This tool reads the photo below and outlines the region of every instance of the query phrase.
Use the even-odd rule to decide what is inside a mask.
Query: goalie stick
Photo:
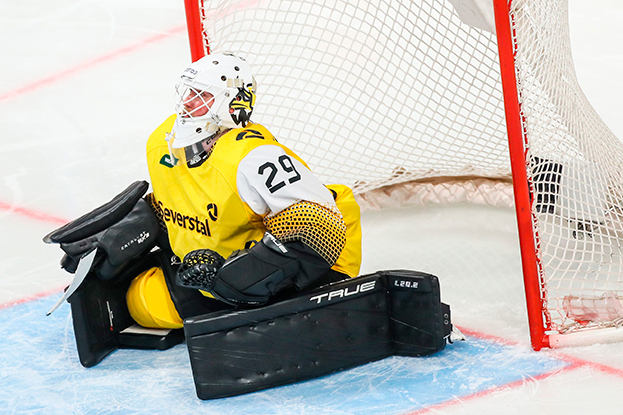
[[[65,290],[64,294],[50,310],[46,313],[46,317],[50,315],[69,297],[77,290],[84,280],[88,274],[90,270],[95,258],[97,253],[97,249],[93,249],[93,250],[84,255],[80,260],[74,277],[69,287]]]

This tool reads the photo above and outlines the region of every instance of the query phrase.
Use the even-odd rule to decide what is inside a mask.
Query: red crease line
[[[570,363],[574,367],[588,367],[605,373],[623,378],[623,369],[617,368],[603,364],[593,362],[566,354],[559,349],[543,349],[538,353],[545,353],[551,357]],[[502,345],[513,346],[520,345],[517,342],[491,335],[465,328],[459,326],[459,330],[465,334],[480,339],[492,341]]]
[[[493,394],[500,391],[508,390],[520,387],[528,383],[537,381],[548,378],[559,373],[577,369],[582,366],[575,365],[571,365],[566,367],[548,372],[535,376],[525,378],[520,380],[495,387],[469,395],[458,397],[438,404],[425,407],[415,411],[404,414],[402,415],[420,415],[462,403],[467,402],[486,396]]]
[[[569,366],[544,373],[538,376],[530,377],[506,384],[498,386],[469,395],[455,398],[438,404],[425,407],[412,412],[406,413],[402,415],[420,415],[479,398],[493,394],[500,391],[513,389],[521,386],[527,383],[545,379],[554,375],[565,372],[582,368],[588,368],[619,377],[623,378],[623,370],[603,364],[593,362],[565,354],[558,351],[544,349],[537,353],[547,353],[549,356],[560,360],[569,363]],[[507,346],[519,346],[518,342],[510,340],[462,327],[458,327],[461,332],[467,335],[478,339],[490,341]]]

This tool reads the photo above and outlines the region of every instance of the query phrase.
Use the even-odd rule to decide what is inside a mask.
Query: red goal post
[[[203,29],[203,22],[205,17],[204,13],[205,9],[203,5],[203,0],[184,0],[188,34],[191,53],[191,59],[193,62],[210,53],[209,42],[206,34]]]
[[[279,137],[289,137],[288,145],[304,157],[323,180],[349,184],[364,207],[383,206],[386,195],[420,203],[462,201],[514,204],[517,216],[531,340],[534,349],[623,339],[623,218],[623,146],[604,124],[583,95],[575,77],[569,42],[567,0],[424,0],[416,2],[399,0],[314,2],[307,0],[185,0],[192,59],[196,60],[213,51],[233,51],[251,60],[266,104],[262,121]]]

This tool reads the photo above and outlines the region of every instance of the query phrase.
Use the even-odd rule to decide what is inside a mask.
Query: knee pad
[[[179,315],[171,298],[162,269],[159,267],[152,267],[133,279],[128,289],[126,296],[126,300],[129,312],[133,319],[142,327],[172,329],[182,328],[183,322]]]

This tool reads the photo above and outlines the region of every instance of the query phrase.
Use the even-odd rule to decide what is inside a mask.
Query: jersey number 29
[[[296,170],[292,161],[287,155],[283,155],[278,158],[279,165],[277,166],[271,162],[267,162],[261,165],[258,170],[258,174],[263,175],[267,172],[268,176],[265,182],[266,186],[271,194],[282,188],[286,185],[285,181],[281,181],[274,183],[275,178],[279,170],[279,166],[287,173],[290,173],[290,177],[288,177],[288,183],[291,184],[301,179],[301,177],[297,170]]]

